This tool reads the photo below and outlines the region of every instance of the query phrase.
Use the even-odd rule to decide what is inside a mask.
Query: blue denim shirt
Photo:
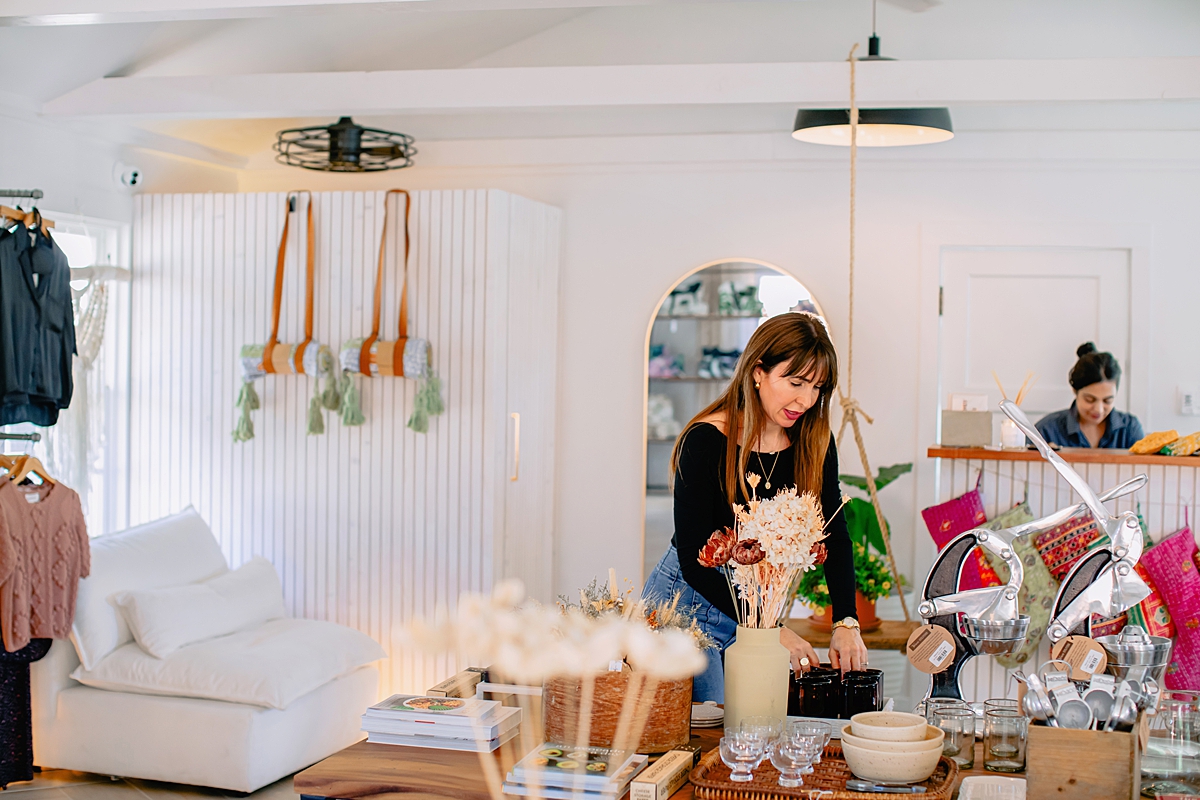
[[[1070,408],[1049,414],[1036,423],[1036,428],[1047,442],[1063,447],[1080,448],[1090,448],[1090,444],[1080,428],[1076,403],[1073,402]],[[1136,416],[1114,409],[1107,418],[1105,431],[1098,445],[1099,448],[1127,449],[1144,436],[1142,425]]]

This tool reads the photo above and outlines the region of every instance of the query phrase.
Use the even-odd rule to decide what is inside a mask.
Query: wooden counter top
[[[406,747],[370,743],[362,741],[296,774],[293,779],[293,791],[306,800],[398,800],[404,798],[426,800],[492,800],[484,767],[485,759],[495,759],[494,780],[502,777],[504,760],[500,754],[481,757],[474,753]],[[691,742],[706,752],[717,746],[723,733],[721,728],[693,729]],[[982,745],[977,743],[974,769],[959,772],[959,784],[964,776],[987,774],[982,766]],[[670,800],[694,800],[694,787],[688,782],[672,796]],[[510,742],[508,757],[511,761],[521,755]],[[880,797],[899,798],[893,794]],[[1013,777],[1025,777],[1023,772]]]
[[[863,641],[869,649],[900,651],[901,655],[906,652],[907,641],[912,632],[922,624],[920,620],[913,620],[909,622],[888,620],[882,620],[878,630],[862,634]],[[827,648],[832,633],[815,630],[808,619],[789,619],[785,623],[788,628],[817,648]]]
[[[1192,456],[1138,455],[1131,454],[1124,450],[1079,448],[1063,448],[1057,452],[1068,463],[1122,464],[1191,467],[1200,468],[1200,457]],[[965,460],[1020,461],[1035,462],[1043,459],[1036,450],[953,447],[931,446],[927,452],[927,457]]]

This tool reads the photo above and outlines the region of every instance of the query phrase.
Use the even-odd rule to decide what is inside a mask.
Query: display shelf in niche
[[[687,376],[665,377],[650,376],[650,381],[675,382],[720,382],[727,383],[731,378],[718,378],[695,376]]]
[[[763,319],[762,314],[712,314],[700,315],[682,314],[674,315],[676,314],[664,315],[661,314],[655,317],[655,322],[666,320],[670,321],[681,320],[712,321]]]

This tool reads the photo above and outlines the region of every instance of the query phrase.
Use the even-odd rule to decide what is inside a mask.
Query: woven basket
[[[840,744],[832,743],[826,747],[820,764],[814,765],[814,773],[805,776],[802,787],[786,788],[778,785],[779,772],[766,760],[754,770],[753,779],[749,782],[736,783],[729,780],[730,770],[721,760],[719,750],[709,751],[690,775],[697,800],[809,800],[814,797],[813,790],[823,790],[822,800],[880,800],[884,797],[907,798],[911,800],[949,800],[958,774],[958,766],[952,759],[942,756],[932,776],[922,783],[927,787],[927,792],[904,795],[855,792],[846,789],[846,781],[853,776],[843,758]]]
[[[692,679],[659,682],[652,701],[644,689],[631,716],[635,721],[645,714],[646,724],[636,750],[640,753],[661,753],[688,743],[690,736],[692,693]],[[599,674],[594,679],[589,745],[596,747],[612,747],[633,673],[613,671]],[[573,679],[550,679],[543,687],[543,700],[545,735],[549,742],[576,743],[579,727],[582,681]]]

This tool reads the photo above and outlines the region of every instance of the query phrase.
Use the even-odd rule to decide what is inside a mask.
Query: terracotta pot
[[[875,602],[867,600],[861,591],[856,590],[856,612],[860,624],[860,628],[863,633],[875,631],[879,628],[881,623],[876,614]],[[810,623],[815,630],[827,632],[832,630],[832,608],[827,606],[819,613],[808,619]]]

